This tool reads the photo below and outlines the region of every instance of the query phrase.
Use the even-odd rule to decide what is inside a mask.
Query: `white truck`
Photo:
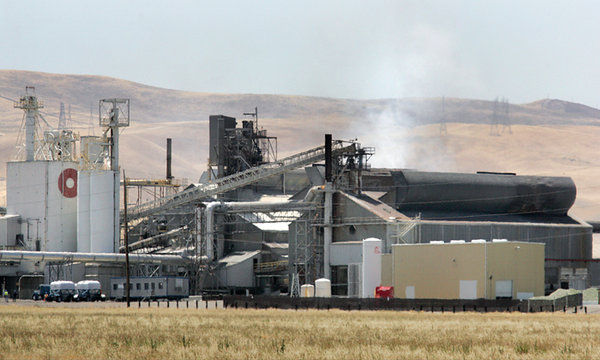
[[[77,292],[73,297],[73,301],[106,301],[106,295],[102,294],[100,282],[95,280],[85,280],[83,281],[79,281],[75,286]]]

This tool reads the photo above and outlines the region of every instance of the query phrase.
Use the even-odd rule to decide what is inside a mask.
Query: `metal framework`
[[[291,156],[274,163],[270,163],[251,168],[245,171],[228,176],[216,179],[212,183],[203,184],[187,190],[133,207],[128,209],[128,220],[133,221],[154,214],[183,205],[195,202],[251,184],[268,177],[281,174],[291,170],[323,160],[325,155],[325,149],[323,145]],[[355,144],[346,145],[341,141],[335,141],[333,145],[334,152],[341,152],[350,150],[355,148]]]

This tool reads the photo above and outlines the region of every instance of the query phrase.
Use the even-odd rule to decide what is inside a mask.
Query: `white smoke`
[[[413,125],[413,120],[406,114],[402,112],[396,107],[386,107],[383,111],[370,113],[359,125],[354,127],[354,133],[358,134],[360,142],[366,146],[373,146],[376,150],[376,155],[369,161],[373,167],[401,168],[407,167],[408,156],[410,153],[410,142],[407,141],[411,132]]]
[[[386,101],[383,108],[370,107],[365,118],[354,120],[349,130],[357,136],[363,145],[376,147],[376,155],[370,160],[372,167],[401,168],[414,168],[428,170],[448,171],[455,170],[453,157],[447,146],[448,138],[440,134],[440,128],[437,124],[442,118],[441,96],[460,96],[467,88],[470,92],[481,88],[478,75],[472,66],[460,62],[459,51],[452,33],[426,24],[418,24],[408,32],[403,44],[394,51],[384,55],[379,62],[376,79],[371,86],[394,89],[398,94],[399,99]],[[405,103],[400,98],[410,98],[420,97],[437,98],[421,101],[414,99]],[[410,114],[405,110],[410,101]]]

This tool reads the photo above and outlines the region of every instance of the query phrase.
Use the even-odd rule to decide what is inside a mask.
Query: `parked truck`
[[[76,293],[75,284],[71,281],[53,281],[50,285],[50,292],[45,301],[67,302],[72,301],[73,297]]]
[[[102,294],[100,282],[95,280],[87,280],[83,281],[79,281],[75,286],[77,292],[73,297],[73,301],[105,301],[106,299],[105,294]]]

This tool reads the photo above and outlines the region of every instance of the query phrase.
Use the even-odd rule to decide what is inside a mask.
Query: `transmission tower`
[[[499,136],[505,132],[512,135],[512,131],[510,117],[510,105],[508,99],[504,98],[500,99],[497,97],[494,102],[493,107],[492,121],[490,131],[490,135],[495,136]]]
[[[440,131],[440,135],[447,135],[446,117],[445,114],[445,97],[442,97],[441,108],[440,126],[439,131]]]
[[[502,128],[501,132],[503,133],[506,131],[510,134],[512,134],[511,122],[510,117],[510,105],[508,99],[503,99],[503,107],[502,105],[503,113],[502,120],[503,120],[502,124]]]

